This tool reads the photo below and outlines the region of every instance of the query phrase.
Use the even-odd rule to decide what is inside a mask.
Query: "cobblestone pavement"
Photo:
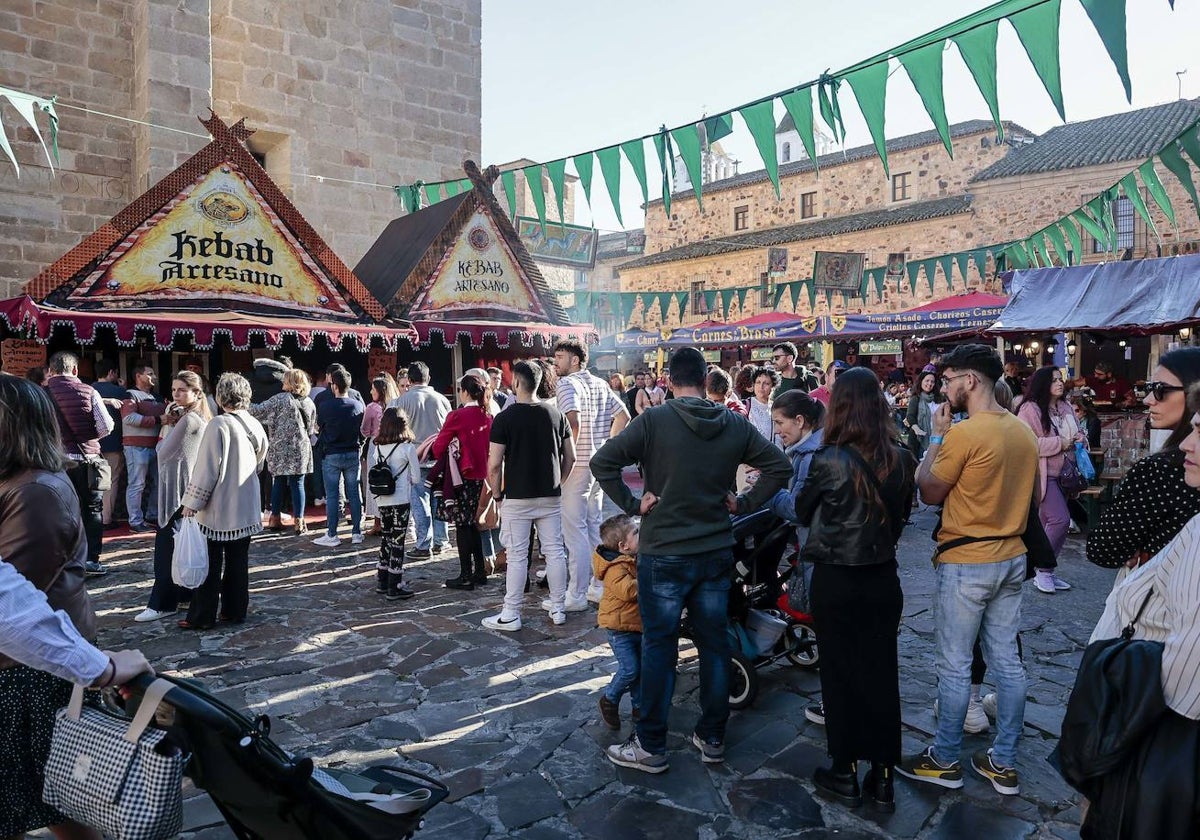
[[[172,620],[148,625],[132,623],[151,587],[150,535],[109,540],[104,558],[113,572],[91,587],[100,616],[100,642],[107,647],[139,646],[162,671],[201,679],[226,702],[273,717],[273,737],[289,750],[350,767],[397,760],[445,779],[453,795],[431,812],[420,840],[495,838],[805,838],[1065,838],[1077,836],[1078,798],[1047,763],[1081,654],[1114,576],[1085,562],[1081,538],[1071,537],[1059,570],[1075,589],[1049,597],[1027,587],[1022,625],[1030,688],[1020,762],[1022,795],[1001,798],[984,780],[968,772],[964,790],[949,793],[897,779],[897,812],[887,817],[845,808],[814,796],[809,776],[825,760],[823,730],[805,721],[802,708],[819,694],[818,675],[781,664],[760,671],[762,691],[752,708],[731,716],[725,765],[703,765],[687,738],[698,714],[693,651],[685,647],[671,721],[670,772],[656,777],[616,768],[603,758],[603,749],[626,735],[612,733],[599,721],[596,697],[616,666],[593,612],[570,614],[566,626],[553,627],[537,605],[545,591],[528,594],[524,629],[512,634],[484,631],[478,621],[499,608],[499,584],[466,594],[441,588],[442,580],[458,572],[453,553],[408,566],[416,599],[390,603],[372,592],[375,540],[329,552],[293,536],[256,536],[252,546],[251,611],[246,624],[201,634],[179,631]],[[928,742],[933,728],[931,514],[917,513],[900,546],[905,604],[900,646],[905,752],[915,752]],[[233,837],[205,795],[188,790],[185,836],[207,839]],[[964,755],[987,744],[986,736],[965,736]]]

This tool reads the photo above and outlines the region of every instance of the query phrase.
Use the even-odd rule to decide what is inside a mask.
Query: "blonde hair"
[[[300,398],[307,397],[311,390],[311,381],[307,373],[303,369],[294,368],[285,372],[283,379],[283,388]]]
[[[633,530],[635,526],[631,517],[625,514],[617,514],[605,520],[600,526],[601,544],[613,551],[619,551],[620,543],[624,541]]]
[[[186,411],[192,411],[198,414],[207,421],[212,419],[212,415],[204,389],[204,384],[202,378],[194,372],[189,370],[184,370],[175,374],[173,379],[182,382],[187,389],[195,393],[196,399]]]

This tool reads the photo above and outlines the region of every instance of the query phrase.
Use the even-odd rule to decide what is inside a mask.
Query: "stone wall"
[[[258,132],[248,143],[278,183],[342,259],[352,267],[401,207],[389,185],[462,177],[461,161],[480,158],[481,0],[359,0],[348,5],[321,0],[83,0],[7,0],[0,8],[0,85],[59,98],[61,163],[52,177],[31,131],[14,129],[20,119],[5,103],[3,116],[22,170],[19,180],[6,161],[0,169],[0,298],[18,294],[23,284],[207,142],[207,138],[89,115],[66,108],[69,103],[202,135],[198,120],[210,106],[229,123],[243,117]]]
[[[651,202],[647,209],[645,224],[648,254],[675,248],[686,243],[735,235],[734,208],[749,207],[749,231],[802,223],[800,201],[803,194],[816,191],[816,219],[882,209],[899,204],[892,201],[891,181],[885,177],[881,160],[873,158],[824,167],[818,172],[805,172],[781,178],[781,196],[777,199],[770,180],[701,192],[702,211],[693,196],[672,198],[671,217],[667,219],[661,200]],[[1003,156],[1008,147],[994,144],[994,130],[957,138],[953,160],[939,143],[889,154],[890,172],[893,176],[910,172],[910,203],[969,193],[968,179]]]
[[[1069,213],[1139,165],[1138,161],[970,183],[968,177],[992,159],[982,147],[973,155],[960,140],[952,162],[939,144],[891,157],[893,174],[913,165],[918,175],[916,200],[968,193],[973,197],[970,213],[797,242],[789,245],[789,272],[779,282],[811,276],[814,251],[865,252],[867,269],[884,265],[890,252],[905,252],[910,261],[1005,242],[1029,235]],[[822,169],[820,176],[797,175],[783,182],[784,201],[777,202],[769,181],[704,196],[704,213],[698,213],[694,199],[672,201],[672,219],[664,218],[661,203],[652,204],[647,215],[647,254],[684,244],[682,226],[687,219],[689,240],[732,236],[732,207],[750,204],[751,229],[795,223],[799,194],[819,184],[818,208],[829,217],[881,207],[885,199],[878,159]],[[754,248],[727,254],[630,269],[618,267],[622,291],[683,291],[694,281],[705,281],[707,290],[758,284],[767,264],[767,248]],[[1159,166],[1159,173],[1175,209],[1177,230],[1146,195],[1158,238],[1136,218],[1134,258],[1168,255],[1182,249],[1192,252],[1200,246],[1200,223],[1189,196],[1172,175]],[[923,273],[914,294],[907,281],[890,284],[881,297],[871,288],[866,299],[817,296],[815,313],[898,311],[966,290],[955,268],[951,286],[939,271],[931,289]],[[674,304],[665,318],[665,326],[696,323],[708,316],[684,312],[681,320]],[[764,311],[756,294],[751,294],[743,311],[734,304],[729,319],[751,316]],[[1101,262],[1114,255],[1095,252],[1085,231],[1083,262]],[[807,295],[802,293],[794,311],[801,316],[815,314]],[[986,286],[972,266],[968,280],[971,290]],[[657,307],[643,323],[652,327],[660,325]],[[640,306],[633,312],[632,323],[642,323],[645,316]],[[793,312],[786,295],[779,309]]]

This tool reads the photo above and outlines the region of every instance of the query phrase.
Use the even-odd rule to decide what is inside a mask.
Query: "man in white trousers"
[[[569,612],[586,610],[589,600],[599,602],[603,587],[592,584],[591,565],[592,554],[600,540],[599,533],[604,496],[590,469],[590,458],[608,439],[622,431],[630,419],[627,407],[604,380],[591,374],[586,368],[588,353],[586,346],[574,338],[557,342],[554,351],[554,365],[559,379],[557,385],[557,405],[569,424],[575,445],[575,460],[573,468],[562,484],[562,528],[568,554],[569,581],[564,609]]]

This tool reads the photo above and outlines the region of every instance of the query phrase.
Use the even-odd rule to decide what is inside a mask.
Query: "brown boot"
[[[266,530],[273,531],[278,531],[282,530],[282,520],[280,514],[270,514]]]
[[[502,549],[497,552],[497,553],[494,559],[494,566],[493,573],[495,574],[502,575],[506,573],[507,565],[507,557],[506,550]]]
[[[621,720],[618,705],[613,703],[602,693],[599,699],[599,708],[602,719],[606,726],[613,730],[619,730],[621,726]]]

